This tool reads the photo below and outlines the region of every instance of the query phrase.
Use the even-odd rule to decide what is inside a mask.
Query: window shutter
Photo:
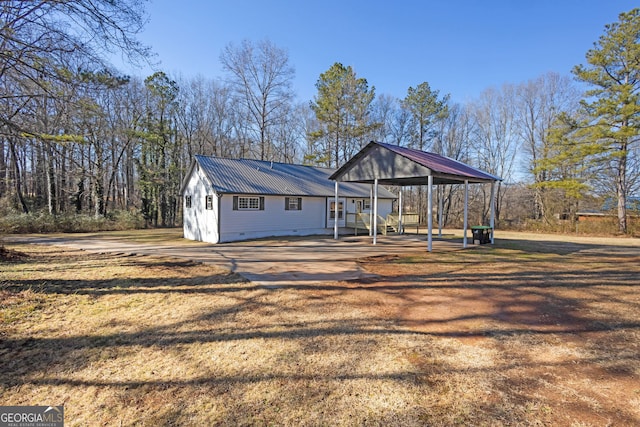
[[[298,198],[298,210],[302,210],[302,198],[300,198],[302,197]]]
[[[259,199],[259,210],[263,210],[265,209],[264,202],[264,197],[261,196]]]
[[[289,205],[289,197],[285,197],[285,210],[290,210]]]
[[[233,196],[233,210],[238,210],[238,196]]]

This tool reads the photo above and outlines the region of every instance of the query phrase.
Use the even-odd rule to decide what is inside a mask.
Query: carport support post
[[[470,181],[466,180],[464,181],[465,185],[464,210],[464,220],[463,231],[464,235],[463,240],[463,247],[467,249],[467,239],[468,217],[468,186],[469,182]]]
[[[373,244],[376,245],[377,241],[377,223],[378,201],[378,178],[375,178],[374,181],[373,196],[374,194],[373,215]]]
[[[398,222],[398,232],[399,234],[403,234],[402,214],[403,212],[403,187],[400,187],[399,194],[399,198],[398,209],[399,213]]]
[[[374,200],[373,198],[373,194],[374,188],[373,190],[373,185],[372,183],[370,190],[370,199],[369,220],[369,236],[373,236],[373,215],[372,217]]]
[[[429,174],[428,179],[428,207],[427,211],[428,219],[428,251],[432,253],[432,238],[433,216],[433,176]]]
[[[334,239],[338,239],[338,225],[339,217],[338,219],[339,213],[339,201],[338,197],[339,191],[339,183],[336,179],[335,184],[335,196],[334,203],[335,201],[334,208]]]
[[[443,217],[443,211],[444,201],[443,203],[444,195],[444,189],[443,185],[439,185],[438,188],[438,222],[439,232],[438,237],[442,239]]]
[[[490,200],[491,206],[490,218],[491,238],[491,243],[493,246],[494,242],[494,237],[495,229],[494,231],[495,219],[495,207],[496,187],[496,183],[494,180],[491,184],[491,202]]]

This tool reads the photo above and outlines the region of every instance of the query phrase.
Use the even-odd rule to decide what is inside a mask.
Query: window
[[[233,210],[264,210],[264,197],[250,196],[233,196]]]
[[[213,210],[213,196],[211,195],[207,195],[205,198],[205,205],[207,210]]]
[[[335,219],[335,201],[334,201],[330,203],[330,219]],[[338,219],[342,219],[343,217],[343,202],[339,202],[338,207]]]
[[[185,208],[191,208],[192,206],[192,197],[190,195],[186,195],[185,198]]]
[[[363,199],[361,200],[357,200],[356,203],[356,211],[357,213],[361,213],[364,211],[370,211],[371,209],[371,203],[370,199]]]
[[[259,198],[257,197],[239,197],[238,202],[238,209],[241,210],[258,210],[259,208]]]
[[[289,197],[285,197],[285,210],[289,210],[298,211],[302,210],[302,198]]]

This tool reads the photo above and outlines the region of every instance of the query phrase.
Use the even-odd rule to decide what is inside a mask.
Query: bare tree
[[[265,40],[255,43],[245,40],[238,46],[230,44],[225,47],[220,57],[223,67],[230,75],[230,82],[236,93],[242,100],[254,132],[259,142],[259,156],[262,161],[273,157],[273,151],[274,141],[270,140],[270,128],[280,121],[289,109],[294,96],[292,88],[292,81],[295,73],[293,68],[289,63],[288,55],[286,51],[275,46],[272,42]]]
[[[516,133],[514,113],[514,96],[515,90],[512,85],[505,84],[500,89],[492,88],[485,90],[481,95],[478,101],[471,105],[475,122],[474,145],[474,151],[473,156],[478,167],[509,182],[513,180],[514,169],[519,140]],[[504,189],[502,183],[498,181],[496,195],[496,219],[499,221]],[[488,214],[489,204],[485,202],[482,215],[483,222]],[[485,194],[482,200],[488,200]]]
[[[215,145],[213,134],[214,124],[211,104],[212,102],[212,96],[208,82],[203,77],[199,76],[191,80],[177,79],[178,85],[181,89],[176,100],[176,122],[178,126],[178,138],[186,155],[189,159],[195,154],[215,154],[212,149]]]
[[[134,38],[146,22],[142,1],[132,0],[84,0],[68,1],[46,0],[38,1],[6,0],[0,3],[0,80],[17,82],[14,92],[0,91],[0,102],[10,101],[14,108],[0,110],[0,131],[7,132],[8,128],[30,131],[29,126],[33,122],[26,120],[20,121],[19,114],[34,97],[55,96],[50,81],[67,81],[77,77],[67,66],[66,59],[71,56],[82,58],[89,63],[97,64],[96,68],[108,68],[104,53],[119,50],[131,59],[149,58],[149,51]]]
[[[515,113],[515,126],[523,144],[523,150],[526,154],[526,169],[533,180],[534,198],[534,207],[533,218],[538,219],[544,218],[547,213],[547,191],[543,185],[549,178],[546,169],[538,167],[547,160],[551,154],[549,135],[561,113],[573,115],[579,104],[580,94],[572,80],[568,77],[553,73],[548,73],[522,84],[516,88]]]
[[[309,111],[308,105],[304,104],[298,104],[291,107],[291,110],[286,114],[282,116],[282,120],[274,127],[274,133],[273,137],[276,142],[276,149],[277,155],[274,156],[274,160],[289,163],[301,163],[303,159],[303,149],[307,135],[305,126],[304,126],[306,115]]]
[[[394,131],[394,124],[395,119],[400,113],[399,103],[398,99],[390,95],[381,94],[383,95],[378,95],[372,104],[372,111],[371,113],[373,121],[380,124],[380,126],[372,132],[372,138],[378,141],[385,142],[395,142]]]
[[[81,154],[79,161],[90,156],[92,150],[78,147],[82,127],[79,122],[83,105],[88,105],[78,88],[98,84],[109,67],[106,54],[118,51],[133,61],[149,59],[149,50],[138,42],[135,37],[145,24],[144,1],[134,0],[85,0],[65,1],[51,0],[31,1],[8,0],[0,2],[0,105],[0,134],[9,145],[11,162],[6,173],[12,177],[16,195],[23,212],[29,211],[29,204],[23,195],[28,193],[34,208],[43,207],[42,199],[46,197],[49,212],[65,211],[72,176],[76,171],[74,154]]]
[[[140,195],[138,177],[135,163],[140,153],[140,136],[143,132],[144,121],[146,116],[145,105],[145,96],[144,85],[141,79],[133,78],[126,84],[106,93],[110,100],[110,108],[105,108],[109,113],[108,118],[111,128],[115,134],[114,141],[111,150],[115,159],[121,159],[113,162],[119,166],[114,172],[116,173],[111,188],[115,208],[128,210],[140,205]]]
[[[405,146],[409,144],[410,136],[410,126],[411,116],[410,112],[403,108],[398,108],[392,116],[389,132],[390,132],[389,137],[391,143],[401,146]]]
[[[436,137],[433,142],[433,151],[446,157],[464,162],[469,163],[469,154],[471,150],[471,143],[475,128],[475,122],[467,107],[457,104],[453,104],[448,106],[448,116],[438,123],[439,128],[436,133]],[[446,185],[438,187],[438,199],[442,198],[442,202],[437,204],[443,208],[442,216],[444,224],[455,223],[462,217],[463,209],[463,199],[461,195],[461,185]]]

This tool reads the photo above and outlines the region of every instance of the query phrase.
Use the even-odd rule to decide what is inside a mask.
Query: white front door
[[[333,227],[336,215],[335,198],[327,198],[327,227],[329,228]],[[345,227],[345,211],[346,199],[338,198],[338,208],[337,212],[338,218],[338,227]]]

